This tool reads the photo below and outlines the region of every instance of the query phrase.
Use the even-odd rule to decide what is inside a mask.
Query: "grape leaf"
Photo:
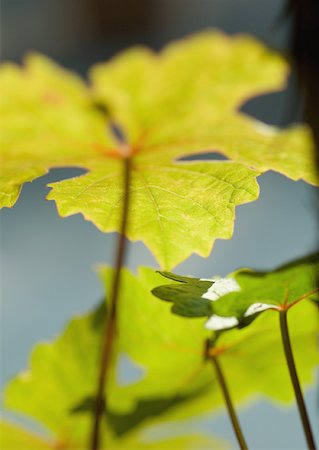
[[[149,291],[161,282],[162,277],[151,269],[142,268],[136,278],[128,270],[123,270],[118,327],[119,333],[114,363],[108,386],[108,408],[104,431],[105,439],[128,439],[147,425],[152,425],[158,416],[164,421],[188,419],[205,412],[219,409],[223,402],[212,367],[203,359],[204,341],[210,334],[204,327],[203,319],[187,319],[171,314],[165,303],[157,301]],[[12,380],[5,390],[5,407],[35,418],[57,436],[58,442],[67,443],[86,442],[91,419],[90,406],[95,390],[103,321],[105,317],[105,306],[102,305],[97,311],[72,320],[61,335],[51,343],[38,344],[33,351],[29,369]],[[287,401],[293,399],[283,358],[278,322],[274,314],[263,314],[251,326],[241,330],[232,330],[220,336],[218,347],[220,358],[235,400],[242,401],[260,395],[267,395],[276,400]],[[313,370],[317,360],[315,331],[317,327],[316,306],[309,301],[292,308],[289,319],[292,339],[302,382],[309,385],[314,379]],[[139,380],[123,384],[118,381],[118,358],[124,354],[143,371]],[[108,290],[111,273],[111,269],[103,269],[102,276]]]
[[[168,46],[158,55],[142,48],[126,51],[108,63],[94,66],[90,74],[91,87],[87,87],[79,78],[39,55],[29,55],[23,69],[11,64],[4,64],[0,72],[1,100],[3,114],[1,142],[2,173],[0,183],[0,204],[9,207],[17,200],[22,184],[38,177],[55,167],[79,167],[89,170],[86,175],[52,184],[48,198],[55,201],[62,217],[80,213],[104,232],[118,230],[122,208],[123,190],[122,186],[123,154],[130,154],[133,161],[131,192],[131,212],[127,235],[133,241],[142,240],[152,251],[163,268],[171,268],[194,252],[204,256],[208,255],[216,238],[228,239],[232,235],[235,206],[255,200],[258,195],[257,175],[264,170],[274,169],[294,179],[302,178],[315,184],[315,173],[312,163],[311,144],[308,132],[301,126],[282,131],[270,129],[236,110],[247,98],[282,87],[287,70],[284,60],[247,36],[227,37],[220,33],[207,31]],[[212,162],[177,162],[177,158],[210,151],[221,151],[234,161]]]

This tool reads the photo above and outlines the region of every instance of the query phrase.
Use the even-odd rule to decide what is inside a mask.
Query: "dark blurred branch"
[[[105,37],[112,35],[118,35],[122,36],[136,34],[149,30],[152,25],[153,0],[88,0],[91,6],[95,9],[97,29],[100,36]]]
[[[293,63],[295,67],[299,82],[300,92],[303,97],[304,103],[304,119],[308,122],[312,129],[316,144],[317,152],[317,166],[319,169],[319,71],[319,0],[288,0],[287,9],[288,16],[292,21],[291,29],[290,50]]]
[[[287,13],[291,21],[291,32],[290,47],[291,57],[297,74],[299,85],[299,90],[304,103],[304,119],[311,127],[316,147],[315,160],[318,175],[319,177],[319,0],[288,0]],[[319,272],[317,275],[317,284],[319,287]]]

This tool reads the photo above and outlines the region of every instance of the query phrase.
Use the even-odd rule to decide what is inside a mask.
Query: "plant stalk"
[[[290,376],[294,391],[298,408],[304,431],[305,436],[309,450],[315,450],[316,448],[312,431],[308,415],[302,393],[297,372],[293,355],[292,350],[288,327],[287,318],[287,311],[288,310],[284,309],[279,312],[280,320],[280,327],[283,345],[287,364],[289,370]]]
[[[129,191],[131,174],[131,159],[128,157],[123,159],[124,173],[123,177],[124,197],[120,232],[118,237],[114,268],[114,272],[111,290],[110,291],[110,299],[107,311],[107,318],[103,337],[99,372],[96,395],[94,405],[92,431],[91,430],[90,446],[91,450],[100,450],[101,422],[105,408],[106,402],[104,392],[113,351],[116,334],[118,302],[121,278],[121,273],[125,258],[127,243],[126,236],[125,238],[128,220],[130,197]]]
[[[214,366],[219,384],[224,398],[228,414],[235,434],[240,448],[242,450],[249,450],[246,442],[238,419],[235,410],[226,381],[225,377],[220,364],[218,360],[217,356],[210,355],[209,358],[212,362]]]

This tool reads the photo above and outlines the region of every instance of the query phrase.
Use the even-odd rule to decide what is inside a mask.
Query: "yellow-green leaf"
[[[280,310],[280,308],[289,309],[300,301],[309,298],[318,301],[318,294],[317,277],[319,266],[319,254],[317,253],[291,262],[272,271],[266,272],[259,272],[248,269],[241,269],[225,278],[201,279],[181,276],[166,272],[159,272],[164,276],[178,283],[160,286],[152,290],[153,295],[161,299],[173,303],[172,312],[187,317],[198,317],[213,316],[207,328],[214,330],[221,330],[238,326],[240,328],[250,324],[259,314],[270,309]],[[225,318],[231,318],[229,323]]]
[[[106,441],[111,439],[120,440],[128,438],[159,419],[164,423],[173,420],[191,418],[198,414],[223,408],[223,400],[212,367],[203,357],[205,340],[210,334],[204,327],[205,319],[187,319],[171,314],[169,305],[154,298],[150,292],[152,288],[163,282],[163,278],[152,270],[143,268],[137,278],[127,271],[123,271],[118,324],[118,338],[112,371],[109,377],[107,426],[104,431]],[[94,313],[72,320],[63,333],[53,343],[39,344],[33,351],[29,368],[10,382],[5,393],[5,407],[32,417],[52,431],[60,442],[77,443],[86,442],[92,418],[90,403],[94,395],[99,363],[99,350],[102,340],[103,318],[106,310],[102,307]],[[251,326],[241,330],[232,330],[220,336],[218,343],[218,352],[234,399],[238,402],[262,395],[278,401],[290,401],[293,397],[283,353],[277,314],[269,312],[258,317]],[[290,312],[289,322],[296,361],[299,369],[300,379],[304,386],[314,382],[314,369],[318,359],[316,337],[317,324],[316,305],[310,302],[296,305]],[[140,378],[129,380],[123,384],[118,377],[118,362],[122,354],[141,370]],[[102,273],[108,288],[111,275],[110,269]]]
[[[258,186],[255,179],[256,173],[241,165],[230,162],[218,162],[196,163],[185,162],[172,165],[156,163],[156,159],[152,164],[134,165],[131,186],[131,211],[127,234],[133,241],[141,240],[150,248],[162,267],[169,268],[184,260],[193,252],[207,257],[210,253],[214,239],[219,238],[228,239],[232,236],[235,211],[235,206],[256,199],[258,195]],[[92,221],[103,231],[113,231],[118,229],[124,194],[122,186],[122,168],[119,161],[112,162],[86,175],[50,185],[53,189],[47,198],[56,200],[60,216],[67,216],[81,211],[85,218]]]
[[[307,299],[314,299],[318,300],[318,291],[317,278],[319,266],[319,252],[309,256],[298,259],[282,266],[273,271],[265,272],[253,271],[249,269],[242,269],[237,271],[233,275],[240,287],[237,291],[228,294],[222,297],[213,303],[213,311],[222,316],[234,316],[238,318],[241,327],[250,323],[258,314],[263,313],[269,308],[276,310],[293,308],[300,302]]]
[[[104,232],[118,230],[122,199],[122,153],[129,153],[133,161],[131,192],[132,205],[127,236],[132,240],[143,240],[164,268],[172,267],[194,252],[204,256],[208,255],[216,238],[228,239],[232,235],[235,205],[255,200],[259,194],[255,176],[271,168],[294,179],[302,178],[311,183],[316,182],[312,158],[312,143],[308,130],[302,125],[281,131],[266,126],[238,111],[241,104],[251,97],[282,88],[287,72],[287,65],[281,57],[248,36],[228,37],[216,31],[206,31],[169,45],[159,55],[143,48],[128,50],[107,63],[94,66],[90,73],[91,86],[87,86],[79,77],[59,67],[41,55],[29,55],[22,69],[13,64],[4,64],[0,71],[1,107],[2,112],[0,202],[2,206],[12,207],[18,197],[22,184],[41,176],[53,167],[79,167],[89,170],[86,175],[53,184],[48,198],[56,201],[59,213],[63,216],[80,213]],[[218,151],[228,156],[233,162],[177,162],[176,158],[210,151]],[[123,133],[123,140],[114,132],[115,128]]]
[[[12,423],[0,420],[0,448],[3,450],[54,450],[55,447],[53,442],[51,442],[36,435],[23,428]]]
[[[159,281],[163,284],[163,278],[146,268],[141,268],[137,279],[128,273],[122,280],[121,305],[119,315],[119,334],[118,351],[127,355],[140,367],[145,370],[145,376],[137,383],[126,386],[113,385],[111,399],[114,410],[122,411],[133,408],[134,398],[151,397],[169,397],[174,394],[195,393],[190,410],[198,402],[204,410],[214,410],[222,405],[222,398],[211,366],[203,362],[204,341],[211,333],[203,327],[207,318],[185,318],[171,314],[170,305],[159,301],[150,294]],[[235,398],[241,400],[254,397],[259,394],[281,401],[288,401],[293,399],[284,357],[277,314],[270,312],[261,316],[247,329],[229,331],[227,336],[220,336],[218,343],[224,368]],[[298,365],[302,382],[309,384],[314,381],[314,369],[318,361],[316,342],[316,335],[318,328],[318,321],[316,305],[305,302],[290,311],[289,322]],[[182,403],[179,409],[187,415],[190,411]],[[110,285],[110,270],[106,278],[106,286]],[[261,372],[264,376],[256,376],[257,368],[262,368]],[[273,359],[278,363],[274,368]],[[133,291],[135,301],[131,301]]]
[[[47,428],[53,435],[54,448],[64,448],[68,450],[86,450],[93,414],[91,406],[98,374],[99,352],[105,315],[105,308],[102,304],[95,312],[73,319],[59,337],[51,343],[38,344],[33,350],[29,369],[19,375],[9,383],[5,392],[5,407],[34,419]],[[147,382],[144,397],[143,390],[132,385],[129,389],[121,387],[116,379],[111,381],[108,392],[109,408],[103,421],[102,436],[105,447],[129,449],[147,448],[162,449],[171,447],[180,449],[215,448],[224,448],[223,444],[205,436],[177,436],[171,437],[174,427],[171,421],[180,419],[179,415],[175,416],[175,407],[181,407],[185,410],[187,419],[192,417],[192,400],[196,398],[198,387],[191,386],[191,393],[183,392],[183,383],[178,379],[172,387],[163,388],[163,397],[157,395],[158,389],[147,388]],[[129,334],[129,338],[135,334],[132,344],[127,348],[128,352],[137,341],[141,344],[145,331],[137,332],[133,322],[127,325],[127,314],[131,313],[126,303],[135,287],[133,276],[124,271],[125,284],[127,291],[123,299],[124,307],[127,311],[122,321],[124,326],[131,326],[135,333]],[[165,426],[167,432],[165,441],[153,439],[151,429],[147,439],[143,437],[148,428],[154,425]],[[151,341],[144,349],[139,345],[140,353],[146,350],[149,361],[144,357],[143,362],[150,365],[151,371],[155,370],[150,359],[155,356],[150,354]],[[151,327],[149,337],[153,338],[155,353],[163,342],[157,342]],[[142,286],[137,294],[138,298],[146,291],[146,299],[151,300],[148,291]],[[187,326],[182,319],[176,318],[182,329],[186,332]],[[169,358],[161,373],[165,373],[173,360]],[[169,337],[173,347],[170,351],[178,357],[173,341],[173,337]],[[136,355],[131,351],[129,355],[132,359]],[[153,271],[148,271],[152,280]],[[122,352],[122,343],[117,351]],[[202,356],[195,354],[198,361]],[[158,381],[152,377],[153,383]],[[167,310],[167,317],[171,315]]]
[[[123,439],[116,439],[102,443],[101,450],[109,450],[112,444],[112,449],[133,450],[145,449],[154,450],[165,450],[169,449],[180,450],[208,450],[212,448],[217,448],[221,450],[228,448],[225,444],[210,437],[197,434],[190,434],[182,437],[178,436],[155,440],[156,439],[146,439],[137,434],[133,434]],[[0,420],[0,442],[2,450],[56,450],[60,449],[67,450],[88,450],[88,445],[84,442],[61,442],[53,439],[50,443],[17,424]]]

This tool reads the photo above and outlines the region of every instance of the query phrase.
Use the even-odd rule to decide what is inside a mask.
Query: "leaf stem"
[[[118,237],[114,268],[114,272],[110,297],[109,306],[107,312],[107,318],[103,337],[99,372],[96,395],[94,404],[93,419],[90,442],[90,448],[93,450],[99,450],[100,446],[101,422],[106,404],[104,393],[105,386],[112,356],[116,332],[119,290],[121,278],[121,271],[124,264],[127,242],[125,237],[127,228],[130,199],[129,191],[131,174],[131,159],[128,157],[123,159],[123,179],[124,197],[120,232]]]
[[[208,357],[212,362],[214,366],[219,384],[224,398],[228,414],[235,434],[240,448],[242,450],[249,450],[246,442],[238,419],[235,410],[226,381],[223,371],[217,357],[218,356],[210,355]]]
[[[289,370],[290,376],[294,391],[298,408],[304,431],[305,436],[308,446],[308,450],[315,450],[316,448],[314,440],[308,415],[302,393],[297,372],[293,355],[292,350],[288,327],[287,318],[287,309],[283,309],[279,311],[280,321],[280,327],[283,345],[287,364]]]

